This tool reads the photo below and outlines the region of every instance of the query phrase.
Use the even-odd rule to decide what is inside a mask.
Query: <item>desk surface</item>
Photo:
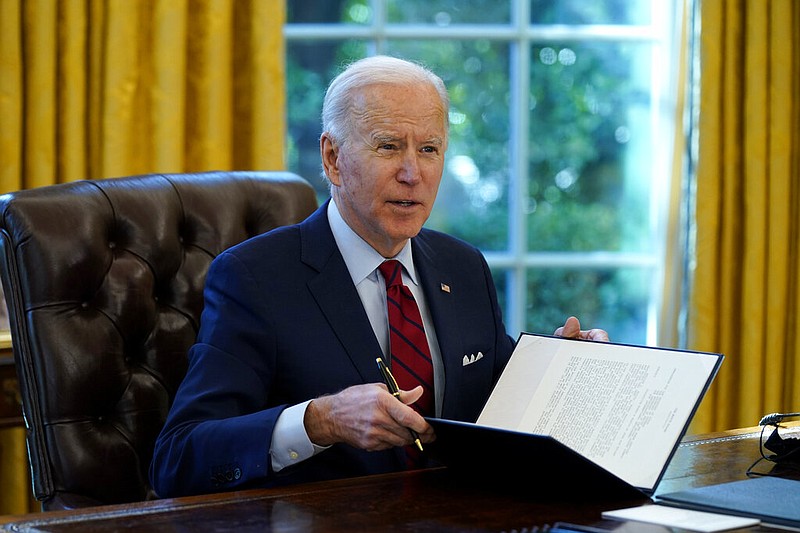
[[[57,511],[33,515],[0,517],[0,531],[55,532],[105,532],[123,530],[130,532],[172,531],[205,532],[217,531],[258,532],[404,531],[459,532],[541,531],[544,526],[562,521],[611,529],[611,522],[601,520],[601,511],[646,503],[649,498],[608,502],[547,501],[527,495],[523,487],[486,486],[457,479],[446,469],[436,469],[303,485],[280,489],[265,489],[92,508],[79,511]],[[751,428],[684,439],[657,491],[665,492],[746,478],[745,471],[758,456],[759,429]],[[546,480],[531,480],[531,483],[546,483]],[[750,531],[770,531],[762,527]]]

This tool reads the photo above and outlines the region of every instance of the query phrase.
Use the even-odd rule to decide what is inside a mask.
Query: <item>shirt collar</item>
[[[375,272],[377,267],[386,259],[351,229],[342,217],[333,199],[330,200],[327,211],[328,220],[335,240],[353,281],[356,286]],[[418,286],[418,282],[414,265],[410,240],[410,238],[401,250],[393,259],[400,261],[409,277],[414,284]]]

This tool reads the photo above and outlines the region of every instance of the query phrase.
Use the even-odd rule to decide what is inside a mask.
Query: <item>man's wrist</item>
[[[329,401],[328,397],[321,397],[310,401],[306,409],[303,420],[307,435],[312,443],[317,446],[327,447],[335,443],[333,433],[330,428],[327,405]]]

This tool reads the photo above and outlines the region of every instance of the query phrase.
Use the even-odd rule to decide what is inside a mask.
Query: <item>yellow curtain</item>
[[[800,411],[800,273],[800,57],[800,2],[793,0],[701,0],[701,71],[696,216],[696,263],[690,307],[689,334],[690,348],[722,352],[727,357],[695,420],[695,430],[707,431],[755,425],[764,413],[780,411]]]
[[[92,0],[80,2],[65,0],[0,0],[0,114],[3,126],[0,130],[0,192],[86,178],[99,178],[149,172],[174,172],[216,169],[284,169],[283,147],[285,135],[283,26],[286,5],[282,0]]]
[[[103,178],[143,173],[239,169],[275,170],[284,168],[285,112],[283,26],[285,19],[285,0],[0,0],[0,193],[87,178]],[[0,514],[26,513],[31,505],[23,433],[8,429],[0,434]]]

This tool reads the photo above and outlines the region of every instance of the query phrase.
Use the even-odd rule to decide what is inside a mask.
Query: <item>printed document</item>
[[[578,340],[523,333],[509,362],[476,423],[480,425],[522,432],[551,436],[635,487],[655,487],[721,362],[722,356],[717,354]]]

